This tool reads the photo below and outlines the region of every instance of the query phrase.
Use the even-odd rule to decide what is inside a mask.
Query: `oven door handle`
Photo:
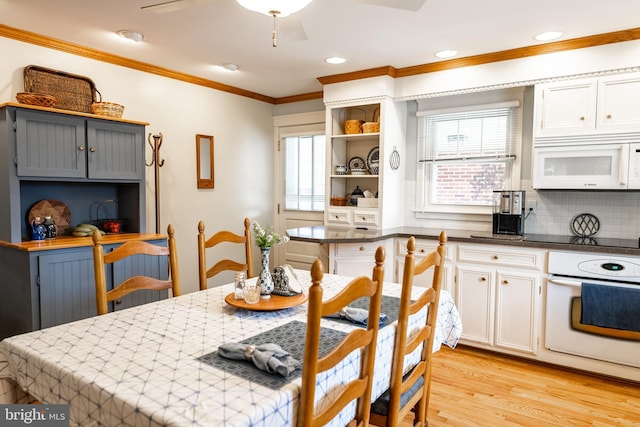
[[[549,283],[550,282],[557,285],[561,285],[575,287],[581,288],[582,282],[580,281],[571,280],[552,277],[548,278]]]

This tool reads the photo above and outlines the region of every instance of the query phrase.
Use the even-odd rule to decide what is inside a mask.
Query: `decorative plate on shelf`
[[[571,229],[573,233],[577,236],[582,237],[590,237],[594,235],[598,232],[600,227],[600,223],[597,217],[591,214],[587,213],[582,213],[574,217],[571,222]]]
[[[40,217],[42,222],[45,216],[51,216],[56,225],[58,235],[63,235],[71,226],[71,212],[65,203],[61,201],[53,199],[45,199],[39,201],[32,206],[28,213],[27,222],[30,225],[36,217]]]
[[[348,165],[350,170],[359,169],[364,170],[366,166],[365,165],[365,161],[360,157],[355,156],[357,157],[352,157],[349,161]]]
[[[370,170],[372,169],[372,165],[375,165],[375,167],[379,167],[379,146],[376,146],[371,149],[367,157],[367,166]]]

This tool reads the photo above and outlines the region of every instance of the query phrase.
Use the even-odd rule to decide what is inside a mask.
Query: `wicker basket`
[[[344,123],[344,130],[345,134],[357,134],[362,133],[362,125],[365,121],[366,117],[366,114],[364,110],[359,108],[349,108],[345,110],[346,117]],[[363,120],[353,118],[353,112],[360,112],[363,116]]]
[[[124,110],[124,106],[115,103],[105,102],[97,102],[92,104],[92,110],[94,114],[104,116],[117,118],[121,118]]]
[[[364,122],[362,125],[362,132],[365,133],[373,133],[380,132],[379,110],[377,107],[374,111],[373,116],[373,121],[371,122]]]
[[[54,96],[57,100],[56,104],[56,108],[73,111],[88,113],[92,112],[91,103],[101,101],[101,95],[97,90],[93,81],[86,77],[65,72],[38,66],[31,65],[24,68],[24,86],[25,92],[32,92]]]
[[[58,100],[53,96],[45,94],[30,92],[20,92],[15,96],[19,103],[24,104],[32,105],[51,108],[55,106]]]

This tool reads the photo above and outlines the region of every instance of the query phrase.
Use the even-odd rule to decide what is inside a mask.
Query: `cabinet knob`
[[[122,304],[122,300],[121,299],[117,299],[116,301],[115,299],[115,304],[118,305]]]
[[[500,258],[496,255],[493,255],[491,258],[494,260],[498,260]]]
[[[483,282],[487,281],[487,278],[485,276],[481,276],[483,277],[480,277],[480,281]]]
[[[584,121],[585,119],[584,115],[583,117],[582,115],[580,118],[581,121]]]
[[[508,279],[507,281],[506,279],[502,281],[503,286],[504,285],[508,285],[509,284]]]
[[[609,113],[606,117],[606,119],[611,119],[612,117],[611,113],[610,115]]]
[[[94,151],[95,153],[96,149],[95,147],[91,147],[90,146],[89,151],[93,153]]]
[[[339,215],[335,215],[335,218],[336,220],[339,219]]]
[[[366,250],[365,249],[365,248],[361,246],[359,249],[361,252]]]
[[[82,145],[78,147],[79,152],[80,151],[84,151],[85,149],[86,148]]]
[[[423,247],[421,250],[420,248],[420,253],[425,253],[425,249]]]

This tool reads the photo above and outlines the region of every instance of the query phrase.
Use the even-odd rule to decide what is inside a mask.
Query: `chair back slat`
[[[157,291],[171,289],[173,296],[179,296],[181,292],[178,265],[178,260],[175,239],[175,232],[173,226],[169,225],[167,230],[168,234],[167,246],[160,246],[143,241],[127,241],[109,253],[105,254],[102,242],[102,234],[97,230],[93,233],[93,253],[97,311],[99,315],[108,313],[108,303],[121,298],[133,292],[144,290],[153,290]],[[169,279],[165,280],[154,277],[137,275],[126,279],[107,292],[106,265],[115,264],[132,256],[142,256],[166,257],[169,265]]]
[[[254,277],[252,254],[252,244],[249,218],[244,218],[244,234],[237,234],[227,230],[222,230],[215,233],[210,237],[206,239],[204,222],[199,220],[198,229],[198,253],[199,275],[199,282],[200,290],[204,290],[208,288],[207,283],[208,279],[224,271],[245,272],[247,278]],[[241,244],[244,248],[244,260],[241,262],[226,258],[219,260],[210,267],[207,266],[207,250],[221,244]]]

